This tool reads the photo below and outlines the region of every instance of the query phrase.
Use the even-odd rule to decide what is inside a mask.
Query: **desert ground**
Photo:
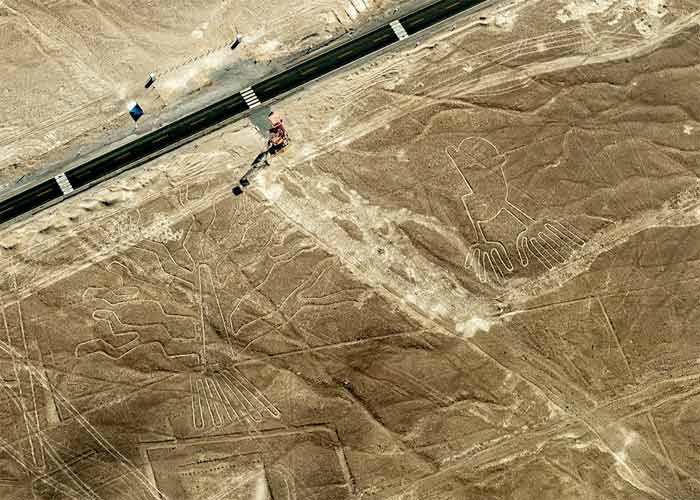
[[[0,231],[1,289],[4,334],[0,335],[0,499],[176,500],[271,499],[453,500],[471,499],[700,500],[700,291],[700,106],[699,102],[700,2],[686,0],[503,1],[398,45],[395,49],[318,82],[274,104],[294,139],[240,198],[229,191],[264,144],[264,137],[245,119]]]

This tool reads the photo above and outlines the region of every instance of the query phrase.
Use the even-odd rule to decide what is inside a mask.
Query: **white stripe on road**
[[[252,89],[252,88],[249,87],[240,92],[248,107],[251,109],[262,104]]]
[[[56,176],[55,177],[55,181],[56,180],[63,194],[66,195],[72,192],[73,190],[72,186],[64,173],[62,173]]]
[[[397,37],[401,40],[408,38],[408,34],[398,19],[390,23],[390,26],[393,30]]]

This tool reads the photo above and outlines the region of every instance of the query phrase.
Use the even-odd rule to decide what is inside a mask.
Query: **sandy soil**
[[[584,10],[579,2],[527,1],[490,8],[486,27],[474,16],[317,84],[278,104],[295,140],[243,197],[233,198],[228,190],[262,146],[262,139],[248,122],[237,123],[0,233],[4,329],[0,355],[3,454],[0,458],[0,498],[135,498],[376,499],[690,499],[699,497],[700,345],[697,341],[700,207],[697,77],[700,50],[699,5],[689,2],[606,1]]]

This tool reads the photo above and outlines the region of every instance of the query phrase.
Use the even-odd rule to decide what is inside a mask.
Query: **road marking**
[[[251,109],[261,105],[260,101],[251,87],[247,87],[247,88],[240,92],[247,106]]]
[[[399,40],[403,40],[407,38],[408,38],[408,34],[402,25],[399,20],[395,20],[390,23],[390,27],[391,27],[398,38]]]
[[[129,151],[127,152],[122,154],[112,159],[114,160],[111,160],[115,162],[124,158],[131,155],[131,151]]]
[[[310,73],[318,69],[318,66],[316,65],[312,66],[311,67],[301,71],[299,72],[303,75]]]
[[[73,188],[66,176],[64,172],[54,177],[59,186],[63,194],[66,195],[72,192]]]

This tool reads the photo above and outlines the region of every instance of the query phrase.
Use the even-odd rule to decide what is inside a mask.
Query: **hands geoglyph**
[[[548,218],[536,220],[519,207],[509,201],[509,188],[503,169],[505,158],[490,141],[479,137],[467,137],[456,147],[446,147],[447,156],[460,175],[464,183],[465,192],[461,199],[478,241],[470,246],[464,265],[473,269],[482,283],[493,281],[500,284],[515,268],[505,245],[499,241],[487,240],[483,225],[494,219],[504,211],[508,212],[520,229],[515,242],[520,265],[525,268],[534,260],[548,270],[566,261],[572,252],[583,245],[584,241],[570,225]]]

